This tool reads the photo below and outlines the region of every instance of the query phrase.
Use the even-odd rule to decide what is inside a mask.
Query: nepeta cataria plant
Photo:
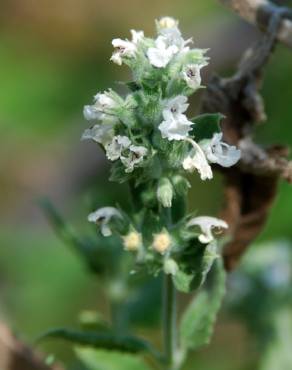
[[[228,228],[224,221],[208,216],[194,217],[186,212],[186,197],[190,185],[186,177],[188,172],[198,172],[203,181],[212,179],[213,175],[210,163],[216,163],[225,167],[233,166],[240,158],[240,150],[223,142],[219,125],[220,115],[204,115],[189,119],[186,114],[188,107],[188,97],[202,87],[201,82],[200,70],[209,63],[205,54],[207,50],[190,48],[191,39],[183,40],[176,20],[166,17],[156,22],[158,35],[156,39],[146,38],[142,31],[131,30],[132,40],[113,39],[112,43],[115,50],[110,60],[119,65],[127,64],[132,72],[133,80],[125,84],[132,90],[126,97],[122,97],[112,90],[95,94],[94,104],[83,107],[86,120],[98,122],[83,133],[82,139],[90,139],[100,144],[108,160],[112,163],[110,180],[120,182],[128,182],[131,188],[136,211],[131,214],[126,214],[120,209],[106,207],[99,209],[88,216],[88,220],[97,224],[101,234],[105,237],[115,234],[119,235],[125,250],[134,254],[137,269],[148,268],[150,272],[157,274],[162,270],[173,277],[174,283],[179,290],[188,291],[194,278],[198,273],[196,265],[192,259],[183,257],[193,251],[216,258],[216,241],[212,232],[214,228]],[[211,261],[199,274],[205,276],[211,265]],[[188,283],[182,287],[181,279]]]
[[[192,39],[185,40],[182,36],[176,20],[166,17],[156,21],[157,39],[145,37],[143,32],[131,30],[132,40],[113,39],[112,43],[115,50],[110,60],[119,65],[125,64],[132,70],[132,80],[126,83],[130,91],[124,98],[112,90],[95,95],[93,105],[84,106],[84,118],[96,123],[84,132],[82,138],[93,140],[101,146],[111,164],[111,181],[129,184],[133,202],[133,211],[128,215],[121,209],[110,207],[100,208],[88,216],[88,220],[96,224],[99,231],[105,238],[113,234],[117,235],[126,253],[131,253],[133,257],[133,266],[132,273],[146,269],[151,274],[163,273],[165,277],[164,294],[164,309],[166,349],[166,362],[174,368],[178,368],[187,347],[192,347],[192,327],[194,318],[188,323],[184,319],[185,332],[181,334],[181,343],[177,343],[176,336],[175,301],[175,291],[190,292],[202,285],[215,260],[220,258],[214,231],[229,227],[223,220],[208,216],[194,216],[194,213],[187,213],[187,195],[190,185],[186,177],[190,173],[198,174],[202,181],[212,180],[213,176],[211,164],[215,163],[224,167],[230,167],[240,159],[240,151],[222,141],[222,135],[219,124],[221,114],[207,114],[192,118],[187,117],[188,97],[202,87],[200,70],[209,63],[205,50],[191,47]]]
[[[160,356],[153,348],[150,352],[169,369],[179,369],[188,351],[207,342],[224,292],[224,275],[215,231],[228,228],[225,221],[209,216],[198,216],[187,211],[187,197],[190,186],[187,176],[190,172],[208,182],[213,178],[212,163],[229,168],[240,159],[240,150],[223,142],[219,123],[222,116],[218,114],[206,114],[191,118],[187,117],[188,97],[202,88],[200,70],[208,64],[205,49],[191,48],[192,39],[185,40],[182,36],[176,20],[166,17],[156,22],[158,36],[154,39],[146,37],[142,31],[131,31],[131,40],[114,39],[112,43],[115,50],[110,60],[119,65],[126,64],[132,72],[132,80],[126,83],[130,93],[123,97],[111,90],[96,94],[93,104],[84,107],[84,117],[95,124],[83,133],[82,138],[92,140],[100,145],[111,164],[110,180],[122,183],[127,182],[132,196],[132,211],[127,213],[122,209],[105,206],[89,214],[88,220],[97,225],[97,232],[106,238],[114,235],[124,253],[132,256],[132,266],[127,273],[138,274],[142,271],[155,275],[164,274],[163,309],[164,353]],[[204,285],[184,313],[179,328],[176,316],[176,291],[188,293]],[[132,346],[137,340],[122,339],[113,337],[112,348],[137,352],[150,346]],[[106,346],[103,338],[99,343],[102,348],[109,348],[107,336]]]

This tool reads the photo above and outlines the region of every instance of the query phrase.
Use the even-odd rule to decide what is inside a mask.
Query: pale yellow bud
[[[153,249],[162,254],[163,254],[170,248],[171,244],[171,240],[170,236],[167,231],[162,231],[161,233],[155,234],[154,235],[153,243],[152,245]]]
[[[178,26],[178,21],[171,17],[162,17],[162,18],[157,21],[156,20],[157,28],[160,29],[173,28]]]
[[[123,239],[123,241],[124,249],[128,251],[137,251],[140,247],[142,243],[142,241],[141,234],[135,231],[131,231],[126,235],[122,237]]]

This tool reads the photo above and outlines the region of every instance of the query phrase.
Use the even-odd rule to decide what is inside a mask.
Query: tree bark
[[[261,30],[266,31],[269,23],[275,12],[279,11],[283,8],[271,3],[270,1],[264,0],[219,0],[220,2],[229,7],[245,20],[259,27]],[[287,18],[291,19],[283,19],[279,27],[277,35],[277,39],[286,45],[292,48],[292,26],[291,13],[287,10]]]

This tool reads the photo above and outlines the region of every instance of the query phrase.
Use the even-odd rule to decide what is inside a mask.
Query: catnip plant
[[[188,290],[196,273],[192,258],[185,258],[190,252],[199,251],[199,255],[207,257],[208,262],[201,272],[203,279],[217,255],[215,238],[212,229],[228,228],[226,222],[210,216],[194,217],[194,213],[186,214],[187,194],[190,184],[186,177],[188,173],[198,173],[202,181],[210,180],[214,177],[210,163],[215,163],[225,167],[233,166],[240,158],[240,150],[222,141],[222,134],[219,126],[220,114],[208,114],[189,119],[186,114],[189,104],[187,98],[202,87],[200,70],[208,64],[207,50],[189,47],[193,39],[184,40],[178,27],[178,21],[169,17],[165,17],[155,22],[158,35],[155,40],[145,37],[143,31],[131,30],[132,40],[113,39],[112,44],[116,48],[110,60],[118,65],[125,64],[131,69],[133,80],[125,83],[131,92],[123,98],[111,89],[95,95],[93,104],[84,106],[84,115],[87,120],[96,124],[83,132],[82,139],[95,141],[102,147],[108,160],[112,163],[110,180],[121,183],[128,182],[135,206],[132,214],[127,214],[121,209],[110,207],[101,208],[89,214],[88,221],[96,224],[100,233],[105,237],[115,234],[119,236],[125,251],[132,253],[135,258],[135,269],[147,268],[150,273],[157,274],[161,271],[171,276],[174,283],[179,290]],[[187,283],[184,287],[179,283],[182,279]]]
[[[189,106],[188,97],[203,87],[201,83],[201,69],[208,64],[207,50],[191,47],[192,39],[184,39],[178,27],[178,22],[169,16],[156,20],[157,38],[147,38],[142,31],[131,30],[131,40],[113,39],[112,44],[115,50],[110,60],[119,66],[126,64],[132,72],[132,80],[125,83],[130,91],[126,96],[122,97],[111,89],[95,95],[93,104],[84,107],[84,117],[95,124],[81,135],[83,140],[92,140],[100,145],[111,164],[111,181],[129,183],[133,204],[133,212],[127,214],[122,209],[105,206],[89,214],[88,221],[96,224],[98,230],[105,238],[113,234],[118,236],[125,252],[133,254],[133,268],[129,273],[138,273],[142,268],[155,275],[164,273],[165,317],[169,322],[165,322],[167,362],[174,367],[180,362],[175,341],[176,321],[173,317],[175,308],[175,290],[189,292],[202,285],[214,261],[219,257],[217,243],[214,230],[226,229],[228,226],[225,221],[209,216],[200,216],[187,212],[187,196],[190,184],[187,178],[188,173],[198,174],[203,182],[213,178],[212,164],[229,167],[235,164],[240,158],[240,152],[236,147],[226,144],[222,139],[219,123],[221,118],[220,114],[207,114],[189,119],[186,113]]]
[[[220,126],[221,114],[205,114],[192,118],[187,117],[188,98],[202,88],[201,71],[208,64],[207,49],[192,48],[192,39],[184,39],[178,27],[178,21],[169,17],[164,17],[156,21],[157,35],[155,39],[146,37],[142,31],[131,30],[131,40],[114,39],[112,43],[114,50],[110,60],[119,66],[125,65],[130,68],[132,79],[124,84],[129,92],[123,97],[111,89],[96,94],[92,104],[84,106],[84,117],[93,124],[83,132],[82,140],[92,140],[100,146],[111,165],[110,181],[128,184],[131,197],[131,211],[106,205],[88,214],[88,221],[94,224],[99,240],[115,237],[115,243],[132,261],[126,274],[133,276],[145,273],[154,276],[163,276],[163,335],[164,347],[162,353],[137,337],[124,337],[124,332],[98,333],[101,337],[95,337],[95,347],[133,353],[148,352],[167,370],[179,370],[187,357],[188,351],[207,343],[212,332],[212,327],[224,293],[225,275],[220,254],[220,244],[216,232],[229,228],[225,221],[211,216],[198,215],[197,211],[190,211],[188,205],[188,192],[191,186],[188,180],[189,175],[199,176],[202,181],[210,181],[213,177],[212,164],[229,167],[237,163],[240,158],[240,150],[224,142]],[[176,314],[177,292],[189,293],[197,291],[179,321]],[[83,335],[82,342],[87,342]]]

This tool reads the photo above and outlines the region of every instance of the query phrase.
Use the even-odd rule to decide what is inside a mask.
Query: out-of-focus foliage
[[[118,363],[120,370],[149,370],[150,368],[143,362],[141,358],[132,356],[128,354],[123,354],[119,352],[112,352],[109,356],[109,353],[105,351],[80,348],[77,348],[76,351],[77,355],[83,363],[87,366],[88,370],[115,370]]]
[[[228,306],[232,314],[241,319],[249,329],[255,339],[260,350],[259,370],[275,370],[281,368],[289,369],[292,365],[292,356],[289,343],[291,343],[292,337],[291,325],[292,321],[292,293],[291,289],[292,279],[292,247],[290,243],[282,241],[276,241],[269,244],[264,243],[251,249],[244,258],[238,271],[232,274],[230,278],[230,293],[228,297]]]

